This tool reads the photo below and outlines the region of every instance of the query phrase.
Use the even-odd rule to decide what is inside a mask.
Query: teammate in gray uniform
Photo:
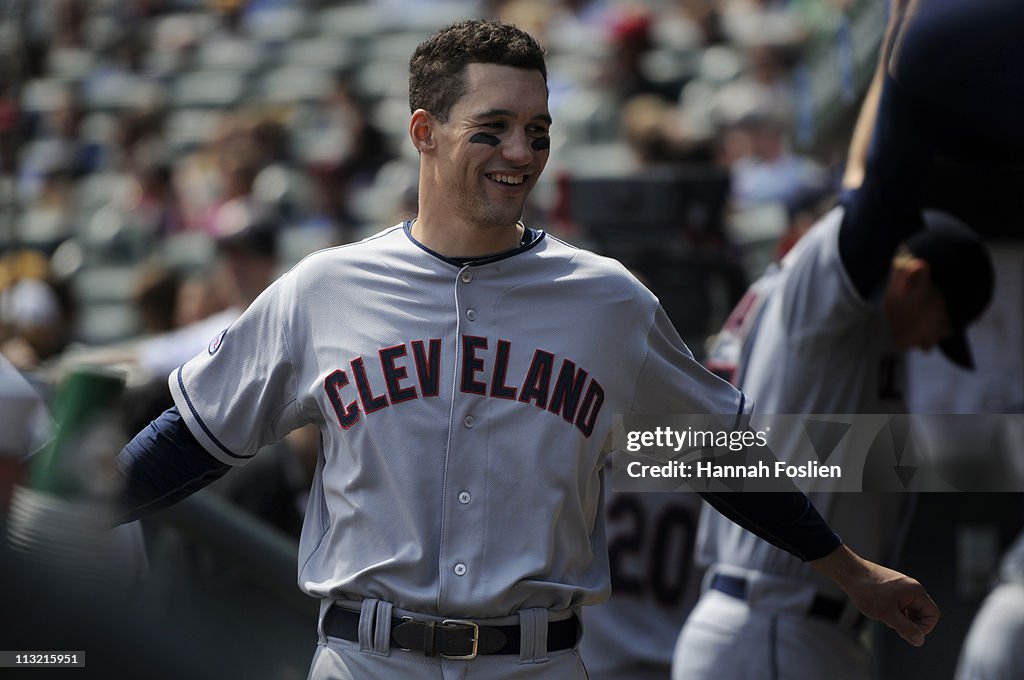
[[[737,370],[739,388],[759,397],[759,409],[778,414],[831,414],[899,412],[896,350],[937,345],[949,327],[941,290],[926,278],[911,284],[915,271],[937,270],[939,266],[909,252],[897,259],[889,290],[890,306],[862,298],[852,286],[842,262],[839,244],[844,211],[839,207],[821,219],[755,292],[762,298],[746,300],[754,307],[753,332],[742,341],[743,356]],[[857,637],[857,611],[847,607],[839,589],[791,556],[714,513],[704,513],[699,534],[698,561],[710,565],[706,590],[683,630],[676,648],[673,677],[679,679],[724,678],[872,678],[872,660]],[[832,526],[873,560],[893,562],[910,494],[815,492],[810,497]],[[949,260],[974,257],[984,262],[982,252],[967,227],[949,236],[936,226],[912,241],[912,247],[943,243],[939,248]],[[841,444],[829,457],[830,464],[844,465],[858,453]],[[796,443],[772,448],[781,461],[800,446]],[[917,308],[918,318],[890,319],[889,314],[907,315]]]
[[[609,600],[583,610],[585,633],[580,646],[591,680],[669,680],[673,649],[679,630],[699,597],[702,571],[694,559],[694,548],[702,502],[698,494],[674,492],[642,492],[610,490],[606,497],[606,524],[612,591]]]
[[[680,412],[743,415],[751,408],[741,393],[697,364],[654,297],[617,262],[582,251],[516,221],[549,156],[549,119],[544,54],[532,37],[508,25],[468,20],[447,28],[420,45],[411,60],[409,133],[420,156],[419,216],[360,242],[310,255],[268,288],[208,349],[169,375],[175,406],[129,442],[118,459],[126,480],[124,520],[161,508],[250,459],[260,447],[309,422],[321,428],[321,448],[299,547],[299,586],[320,601],[319,639],[310,678],[585,678],[578,650],[578,608],[607,598],[609,579],[603,512],[603,470],[615,414]],[[790,549],[833,578],[870,615],[884,620],[912,644],[920,645],[939,617],[938,610],[917,581],[859,558],[834,535],[801,493],[760,496],[742,494],[704,495],[717,508]]]
[[[914,203],[916,175],[906,175],[907,187],[882,185],[878,170],[896,164],[926,168],[927,154],[914,139],[902,139],[910,149],[874,143],[865,170],[863,161],[879,109],[887,116],[893,114],[895,92],[882,89],[885,69],[881,63],[855,131],[845,183],[849,190],[841,205],[822,217],[783,260],[754,283],[728,320],[709,353],[708,365],[757,401],[759,414],[838,414],[902,412],[899,353],[915,346],[927,350],[938,345],[953,362],[969,368],[973,363],[963,330],[982,313],[992,295],[993,273],[988,253],[975,233],[950,215],[926,212],[924,229]],[[699,533],[698,559],[709,565],[704,594],[678,637],[672,675],[679,680],[775,678],[857,680],[874,677],[873,659],[858,637],[860,618],[835,585],[779,549],[712,513],[704,513]],[[833,527],[872,560],[894,561],[911,494],[820,492],[810,497]],[[828,459],[839,466],[858,453],[841,444]],[[781,442],[772,450],[783,461],[799,448]]]
[[[1013,680],[1024,676],[1024,595],[1024,533],[1022,533],[1007,552],[1000,566],[1000,582],[988,596],[975,617],[964,643],[956,671],[956,680]]]
[[[51,435],[52,428],[43,401],[18,370],[0,353],[0,434],[0,489],[0,541],[3,541],[3,522],[15,485],[21,482],[25,466],[31,454],[41,448]]]

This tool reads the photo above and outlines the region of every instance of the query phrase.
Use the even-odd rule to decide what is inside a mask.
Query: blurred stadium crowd
[[[3,352],[18,368],[33,369],[77,345],[96,346],[164,333],[224,310],[243,307],[273,275],[315,249],[360,238],[415,213],[416,156],[407,139],[407,61],[415,45],[435,29],[461,17],[496,16],[523,26],[542,39],[550,55],[554,147],[551,168],[533,199],[530,223],[579,242],[588,240],[566,200],[567,177],[582,171],[625,176],[643,165],[681,162],[728,170],[737,224],[755,239],[776,238],[835,187],[834,159],[826,151],[813,160],[792,151],[797,138],[822,150],[820,131],[811,127],[842,94],[814,90],[804,58],[828,35],[831,82],[854,105],[853,44],[833,37],[849,34],[853,14],[875,34],[859,52],[871,55],[884,24],[884,11],[852,3],[681,0],[677,1],[499,1],[153,0],[8,0],[0,5],[0,328]],[[141,364],[154,377],[161,377],[188,353]],[[274,271],[249,261],[249,252],[275,263]],[[225,249],[238,255],[224,268]]]

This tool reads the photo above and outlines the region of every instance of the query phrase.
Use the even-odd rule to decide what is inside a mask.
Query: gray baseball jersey
[[[759,414],[833,414],[901,412],[898,372],[879,302],[865,300],[856,292],[839,257],[838,234],[844,211],[838,207],[820,219],[779,265],[753,286],[723,330],[719,344],[711,349],[709,365],[755,398]],[[842,677],[863,678],[870,672],[871,660],[848,636],[823,619],[803,616],[815,595],[846,600],[835,585],[806,564],[710,512],[704,512],[698,537],[698,559],[714,572],[747,580],[747,602],[713,590],[705,593],[683,631],[676,651],[673,678],[753,678],[758,659],[738,653],[742,649],[764,649],[795,678],[819,677],[842,666]],[[871,561],[890,561],[903,527],[900,521],[908,496],[901,493],[809,493],[818,510],[844,540]],[[843,466],[849,451],[841,441],[828,462]],[[794,449],[778,438],[772,450],[781,461]],[[771,616],[780,610],[797,613],[784,624]],[[750,610],[769,612],[762,624]],[[792,427],[786,436],[803,437],[803,433]]]
[[[174,399],[191,432],[212,455],[230,465],[243,465],[259,448],[308,421],[320,425],[322,446],[300,542],[299,586],[320,598],[382,599],[408,610],[448,616],[499,617],[530,607],[563,610],[603,599],[608,590],[608,560],[602,520],[602,474],[614,415],[632,413],[734,413],[744,408],[743,395],[696,364],[653,295],[617,262],[575,248],[540,232],[518,250],[465,265],[431,252],[411,238],[408,222],[357,243],[312,254],[269,287],[209,349],[169,376]]]
[[[52,437],[52,426],[43,401],[24,376],[0,353],[0,432],[4,433],[0,441],[0,459],[7,458],[21,460],[38,450]]]
[[[742,348],[735,374],[736,383],[746,394],[755,395],[759,414],[840,414],[901,412],[899,364],[889,346],[889,335],[877,302],[864,301],[854,288],[839,259],[838,232],[844,210],[837,207],[821,218],[767,278],[750,288],[757,300],[745,299],[742,308],[753,309],[755,317],[740,320],[749,325],[749,334],[740,342]],[[842,494],[818,493],[810,495],[816,506],[837,533],[869,560],[887,560],[898,525],[894,520],[905,499],[893,494]],[[718,562],[813,581],[838,597],[838,587],[804,563],[712,513],[704,513],[699,555],[704,562]],[[828,460],[842,466],[847,449],[841,444]],[[719,348],[711,348],[719,370],[728,363]],[[791,449],[783,443],[772,450],[783,460]],[[792,437],[805,436],[799,431],[790,427]]]
[[[606,497],[606,514],[612,589],[610,600],[584,610],[585,635],[579,647],[591,680],[609,680],[627,678],[634,680],[667,680],[670,675],[673,650],[678,632],[699,595],[702,570],[694,563],[693,554],[702,499],[695,493],[610,491]]]
[[[987,597],[975,617],[962,648],[956,672],[956,680],[1009,680],[1024,676],[1024,592],[1024,534],[1021,534],[1004,557],[1001,567],[1002,582]]]

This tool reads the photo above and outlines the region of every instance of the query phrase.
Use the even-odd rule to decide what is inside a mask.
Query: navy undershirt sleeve
[[[134,437],[122,450],[116,460],[116,467],[124,482],[118,505],[118,524],[135,520],[174,504],[218,479],[232,467],[217,460],[203,448],[188,429],[176,407],[171,407]]]
[[[829,554],[841,545],[841,539],[827,524],[806,495],[800,492],[701,492],[702,498],[727,518],[771,544],[805,561],[815,560]]]
[[[1024,102],[1024,3],[1002,0],[928,0],[913,3],[914,8],[899,39],[899,48],[888,67],[897,82],[921,104],[938,133],[936,139],[941,153],[962,161],[1000,164],[1019,163],[1024,157],[1024,127],[1020,120]]]

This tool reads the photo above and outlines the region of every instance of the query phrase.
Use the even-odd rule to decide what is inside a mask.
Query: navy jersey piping
[[[491,264],[514,256],[530,250],[539,244],[546,236],[545,231],[523,227],[529,240],[524,245],[493,255],[467,261],[462,261],[439,254],[418,241],[411,234],[412,220],[407,220],[403,226],[403,230],[410,241],[422,250],[435,258],[460,269],[466,266],[479,266]]]
[[[252,454],[248,456],[235,454],[226,447],[215,437],[202,420],[192,402],[183,383],[182,372],[182,367],[177,368],[177,378],[179,386],[191,413],[203,431],[213,443],[217,445],[224,453],[233,458],[243,460],[252,458]]]

